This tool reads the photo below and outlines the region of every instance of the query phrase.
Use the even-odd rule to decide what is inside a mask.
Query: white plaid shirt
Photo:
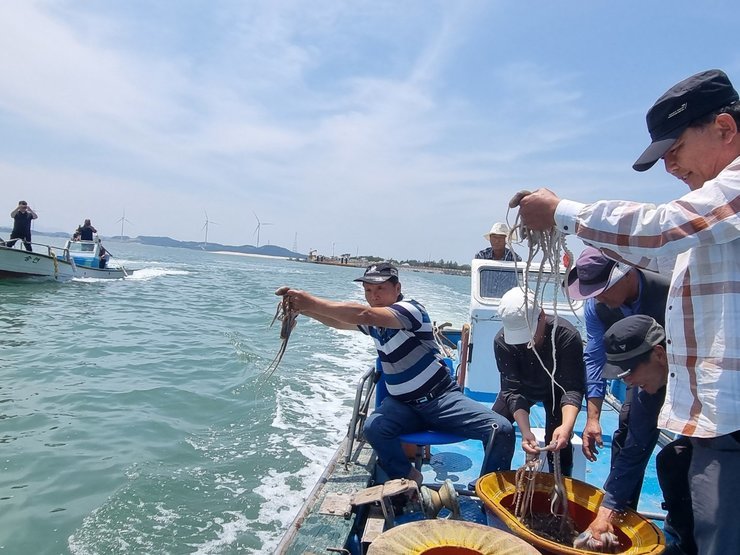
[[[714,437],[740,430],[740,158],[736,158],[714,179],[678,199],[659,206],[623,201],[601,201],[588,205],[562,200],[557,207],[555,218],[557,227],[562,231],[575,234],[586,243],[603,249],[608,254],[648,269],[656,269],[656,256],[676,256],[666,310],[666,329],[669,370],[666,399],[659,418],[659,426],[680,434],[697,437]]]

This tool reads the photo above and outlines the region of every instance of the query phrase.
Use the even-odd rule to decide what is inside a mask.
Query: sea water
[[[362,288],[351,280],[362,273],[362,269],[107,241],[106,246],[120,262],[136,271],[126,280],[75,280],[65,283],[20,280],[0,281],[0,554],[271,553],[346,433],[358,378],[375,360],[371,340],[357,332],[332,330],[301,316],[280,366],[270,380],[261,376],[279,347],[279,325],[268,328],[278,302],[273,290],[285,284],[331,298],[363,302]],[[401,270],[404,293],[422,302],[437,322],[450,321],[459,328],[468,313],[469,278]]]

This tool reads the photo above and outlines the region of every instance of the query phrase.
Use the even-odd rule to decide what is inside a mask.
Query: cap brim
[[[511,345],[516,345],[528,343],[532,338],[533,334],[529,329],[525,328],[511,330],[504,328],[504,343]]]
[[[639,172],[645,171],[651,168],[658,160],[662,158],[675,142],[685,129],[685,127],[681,127],[671,132],[668,136],[656,141],[652,142],[633,165],[633,169]]]
[[[577,278],[577,268],[572,268],[568,275],[568,286],[567,286],[569,297],[574,300],[584,300],[595,297],[599,295],[619,281],[628,273],[630,268],[619,263],[615,263],[606,281],[593,284],[585,284]]]
[[[621,363],[623,366],[608,362],[606,362],[602,369],[602,373],[601,377],[604,379],[619,379],[621,374],[623,374],[629,370],[631,370],[631,364],[634,359],[630,359]]]
[[[388,281],[392,276],[363,276],[352,280],[355,282],[361,282],[375,284],[382,283]]]

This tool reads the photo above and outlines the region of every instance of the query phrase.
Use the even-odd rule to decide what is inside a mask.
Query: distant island
[[[306,259],[307,256],[276,245],[268,245],[257,247],[250,245],[241,245],[235,246],[216,243],[207,243],[188,241],[180,241],[168,237],[148,236],[138,236],[134,238],[115,236],[108,239],[113,240],[167,247],[184,248],[207,251],[214,251],[277,257],[292,259]]]
[[[207,243],[191,241],[180,241],[169,237],[155,236],[104,236],[100,239],[165,247],[183,248],[213,252],[219,252],[252,255],[277,257],[314,263],[343,266],[365,267],[371,264],[385,261],[390,262],[401,268],[413,271],[424,271],[457,275],[469,275],[471,267],[467,264],[461,265],[456,262],[443,260],[435,261],[401,260],[389,259],[369,255],[363,256],[352,256],[348,254],[342,254],[338,256],[326,256],[318,254],[316,250],[312,250],[307,254],[298,253],[276,245],[266,245],[259,247],[251,245],[225,245],[218,243]],[[70,235],[64,232],[46,232],[34,230],[34,234],[69,239]],[[11,229],[6,227],[0,227],[0,233],[10,233]]]
[[[139,236],[135,237],[123,236],[101,236],[101,239],[124,242],[167,247],[184,248],[199,250],[229,252],[244,254],[251,254],[296,259],[306,259],[307,255],[295,252],[276,245],[269,245],[258,247],[247,245],[234,246],[215,243],[208,243],[189,241],[180,241],[168,237],[150,236]],[[34,230],[34,234],[55,237],[70,238],[70,234],[63,232],[45,232]],[[12,230],[6,227],[0,227],[0,232],[9,234]]]

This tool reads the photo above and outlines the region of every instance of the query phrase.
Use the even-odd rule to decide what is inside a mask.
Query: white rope
[[[529,296],[526,292],[531,291],[529,286],[531,268],[535,258],[541,254],[542,258],[536,278],[535,287],[533,291],[533,300],[536,305],[542,308],[545,303],[545,287],[554,280],[553,286],[554,292],[552,306],[554,317],[553,330],[551,336],[553,367],[552,371],[548,370],[534,346],[534,337],[531,322],[527,321],[530,332],[530,340],[529,344],[542,367],[551,380],[552,412],[556,411],[555,390],[556,386],[566,393],[565,389],[556,381],[557,362],[555,338],[559,317],[557,308],[560,283],[562,253],[566,254],[568,258],[565,273],[566,277],[573,264],[573,254],[567,247],[565,235],[554,227],[546,232],[538,232],[531,230],[522,224],[518,214],[513,225],[509,225],[509,209],[505,218],[510,229],[507,239],[507,246],[513,251],[512,238],[519,236],[519,243],[526,241],[528,245],[528,254],[525,266],[523,270],[523,289],[525,300],[525,315],[529,321]],[[569,306],[575,315],[575,310],[566,290],[566,296]],[[515,272],[519,271],[515,256]],[[550,268],[549,273],[545,269],[548,264]]]

